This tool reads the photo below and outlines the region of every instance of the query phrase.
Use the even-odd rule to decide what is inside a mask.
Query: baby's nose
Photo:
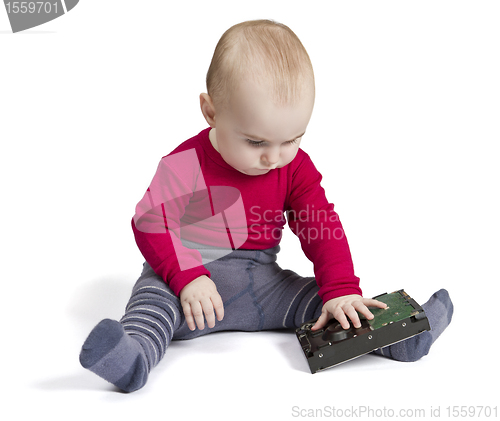
[[[277,164],[280,156],[279,151],[269,151],[263,156],[263,160],[266,164],[271,166]]]

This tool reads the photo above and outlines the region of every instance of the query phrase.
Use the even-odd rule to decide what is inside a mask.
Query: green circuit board
[[[419,313],[409,302],[410,297],[404,292],[397,291],[392,293],[386,294],[376,297],[376,299],[387,304],[387,309],[375,308],[370,308],[370,310],[375,317],[371,320],[367,320],[374,330],[393,323],[406,319]]]

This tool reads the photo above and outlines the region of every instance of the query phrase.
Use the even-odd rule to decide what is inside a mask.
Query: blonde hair
[[[208,71],[206,80],[208,93],[215,105],[223,103],[228,94],[234,90],[239,82],[245,78],[250,78],[259,83],[269,83],[272,97],[276,104],[282,105],[298,101],[305,85],[310,84],[314,94],[314,77],[312,65],[308,54],[300,40],[290,28],[283,24],[268,20],[256,20],[239,23],[228,29],[222,36],[217,45]]]

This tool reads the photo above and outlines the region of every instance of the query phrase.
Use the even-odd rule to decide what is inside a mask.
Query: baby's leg
[[[428,354],[431,346],[451,322],[453,311],[453,304],[446,289],[441,289],[432,295],[428,301],[422,305],[430,324],[431,330],[423,332],[413,337],[390,346],[374,351],[375,354],[382,355],[400,361],[411,362],[415,361]]]
[[[294,329],[306,322],[316,318],[321,314],[323,303],[318,293],[319,288],[314,277],[303,277],[292,271],[287,269],[280,269],[271,277],[265,276],[268,270],[265,266],[255,268],[254,276],[258,279],[255,292],[257,300],[262,309],[263,318],[262,329],[284,329],[282,328]]]
[[[228,257],[226,261],[214,262],[210,270],[224,301],[225,311],[229,315],[234,311],[233,319],[240,322],[239,326],[233,326],[238,330],[265,330],[289,328],[296,328],[306,321],[319,317],[322,307],[322,301],[318,294],[318,287],[314,277],[303,277],[290,270],[282,269],[277,263],[277,256],[280,246],[264,250],[238,250]],[[239,291],[227,285],[238,285]]]
[[[191,332],[185,323],[174,333],[174,339],[189,339],[212,332],[232,330],[237,331],[256,331],[274,329],[295,328],[304,322],[319,316],[322,306],[321,300],[317,293],[318,288],[314,278],[304,278],[289,270],[282,270],[276,262],[279,246],[271,249],[263,250],[236,250],[226,256],[205,264],[211,275],[224,304],[224,317],[222,321],[216,321],[214,328],[201,331],[197,329]],[[201,249],[203,257],[210,251]]]
[[[144,269],[134,288],[124,316],[120,322],[108,319],[101,321],[92,331],[82,347],[80,359],[82,365],[124,391],[129,392],[135,391],[145,385],[150,371],[162,358],[172,338],[174,332],[179,326],[183,317],[179,300],[161,278],[155,274],[149,265],[145,264]]]

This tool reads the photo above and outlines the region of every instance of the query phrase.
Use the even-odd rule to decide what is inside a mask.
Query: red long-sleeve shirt
[[[324,302],[337,297],[350,294],[361,294],[359,279],[355,276],[349,247],[341,224],[332,204],[326,198],[324,190],[320,184],[322,177],[307,154],[300,148],[292,163],[259,176],[249,176],[236,170],[226,163],[209,141],[209,128],[181,144],[168,155],[162,158],[151,184],[143,198],[137,205],[132,225],[137,244],[144,257],[158,275],[160,275],[178,296],[183,287],[200,275],[210,276],[210,272],[203,266],[200,252],[182,246],[181,238],[217,247],[248,249],[266,249],[276,246],[281,241],[281,232],[286,222],[299,239],[304,253],[314,263],[314,274],[319,287],[319,294]]]

